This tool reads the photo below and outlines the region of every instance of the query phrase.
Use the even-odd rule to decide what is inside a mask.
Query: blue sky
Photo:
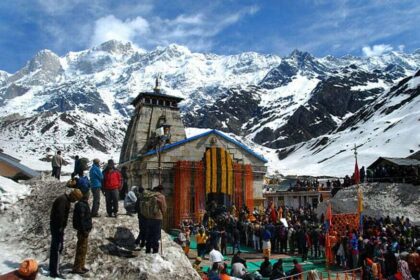
[[[371,56],[392,50],[413,51],[420,47],[420,33],[418,27],[420,20],[420,0],[379,0],[375,1],[365,0],[277,0],[267,1],[245,0],[241,1],[225,0],[202,1],[198,0],[126,0],[1,0],[0,5],[0,69],[10,72],[14,72],[23,66],[39,49],[49,49],[60,55],[73,51],[85,49],[110,39],[129,41],[149,51],[159,45],[174,43],[184,45],[194,51],[228,54],[250,51],[287,55],[294,49],[309,51],[318,57],[330,54],[338,56],[347,54]]]

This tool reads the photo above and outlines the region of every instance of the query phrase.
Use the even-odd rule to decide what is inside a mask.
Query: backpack
[[[158,203],[158,198],[159,194],[158,192],[148,191],[144,191],[140,202],[139,203],[139,210],[142,216],[149,219],[152,218],[156,218],[160,210]]]
[[[89,162],[90,162],[88,158],[80,158],[79,161],[80,170],[85,171],[85,170],[89,170]]]
[[[77,179],[77,183],[76,185],[78,189],[79,188],[82,192],[82,193],[86,193],[88,192],[90,188],[90,184],[88,178],[85,176],[84,176]]]

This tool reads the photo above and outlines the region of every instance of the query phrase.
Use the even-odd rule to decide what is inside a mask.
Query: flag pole
[[[359,217],[359,229],[361,234],[363,234],[363,194],[360,185],[360,172],[358,168],[358,164],[357,157],[358,153],[357,152],[357,148],[356,143],[354,146],[355,166],[354,176],[355,182],[357,185],[357,210]]]

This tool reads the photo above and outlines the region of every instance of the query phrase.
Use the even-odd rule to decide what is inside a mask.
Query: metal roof
[[[20,160],[14,157],[9,155],[2,152],[0,152],[0,155],[14,161],[19,162],[20,162]]]
[[[214,134],[219,136],[231,143],[238,146],[253,156],[267,164],[268,161],[265,158],[260,155],[256,153],[245,145],[229,137],[223,133],[217,130],[213,129],[201,134],[193,136],[177,142],[166,145],[159,150],[162,152],[184,144],[207,136],[211,134]],[[157,149],[152,149],[154,150],[149,150],[149,151],[142,155],[142,157],[147,156],[153,155],[157,153]]]
[[[407,158],[420,160],[420,150],[416,152],[407,157]]]
[[[383,157],[379,157],[375,162],[371,164],[368,168],[370,168],[375,165],[380,161],[383,160],[388,161],[396,165],[403,166],[420,166],[420,161],[416,159],[406,158],[397,158]]]
[[[393,158],[383,157],[383,159],[387,160],[395,164],[400,165],[406,166],[415,165],[420,165],[420,161],[416,159],[402,158]]]
[[[20,170],[21,173],[31,178],[39,176],[40,174],[39,172],[35,171],[28,167],[22,164],[15,160],[11,159],[12,157],[3,153],[0,153],[0,161],[4,162],[7,164]]]

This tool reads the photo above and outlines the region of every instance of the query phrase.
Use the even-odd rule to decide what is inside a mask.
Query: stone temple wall
[[[160,106],[152,106],[139,104],[136,108],[135,113],[131,120],[127,130],[126,135],[122,149],[120,160],[120,162],[124,162],[134,158],[143,153],[149,150],[150,139],[154,134],[160,117],[165,116],[167,124],[171,126],[171,142],[176,142],[186,138],[185,129],[178,108],[171,108]]]
[[[253,186],[254,200],[263,201],[262,189],[263,191],[263,179],[266,172],[266,168],[261,160],[250,154],[234,144],[215,134],[209,134],[209,135],[181,145],[165,151],[161,154],[162,180],[162,184],[164,188],[164,193],[167,198],[168,204],[168,214],[164,222],[165,228],[169,228],[171,224],[173,205],[174,177],[175,178],[174,168],[177,161],[199,161],[203,160],[206,149],[213,146],[221,147],[230,152],[232,157],[235,162],[252,165],[254,179]],[[129,182],[130,186],[142,186],[146,189],[152,188],[158,185],[159,179],[158,156],[156,154],[141,158],[122,164],[128,166]]]

